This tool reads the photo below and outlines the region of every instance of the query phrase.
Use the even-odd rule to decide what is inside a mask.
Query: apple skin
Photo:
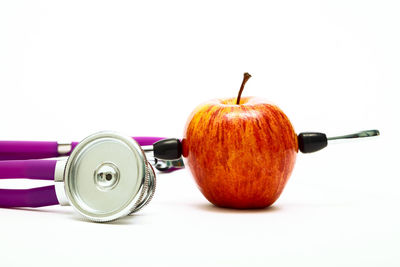
[[[236,105],[236,98],[222,99],[216,99],[200,105],[191,114],[186,125],[182,142],[183,156],[202,194],[214,205],[222,207],[243,209],[268,207],[278,199],[290,176],[294,166],[298,149],[297,136],[287,116],[276,106],[262,99],[251,97],[243,97],[240,101],[240,105]]]

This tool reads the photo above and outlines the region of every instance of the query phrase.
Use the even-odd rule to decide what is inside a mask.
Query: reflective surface
[[[95,184],[97,185],[98,189],[105,191],[110,190],[116,186],[118,184],[120,175],[118,167],[114,165],[114,164],[110,162],[107,162],[102,164],[95,170],[94,175]]]
[[[125,137],[112,132],[101,132],[88,137],[80,143],[74,150],[68,160],[65,172],[65,185],[66,193],[71,204],[76,210],[84,216],[92,220],[101,222],[113,220],[129,214],[134,211],[138,202],[143,196],[144,192],[138,192],[143,189],[145,180],[147,175],[147,162],[143,152],[138,144],[131,138]]]

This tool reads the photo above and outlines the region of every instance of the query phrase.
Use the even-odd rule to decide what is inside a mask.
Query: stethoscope
[[[0,207],[40,207],[54,205],[70,205],[83,216],[92,221],[105,222],[114,220],[136,212],[142,208],[152,200],[156,186],[156,176],[153,166],[161,171],[172,171],[185,167],[181,158],[181,143],[179,139],[165,139],[157,137],[128,137],[114,132],[106,131],[91,135],[80,142],[65,143],[33,141],[0,141],[0,178],[23,178],[43,180],[54,180],[55,185],[28,189],[0,189]],[[46,158],[64,157],[69,156],[66,160],[46,160]]]
[[[0,179],[15,178],[24,178],[42,180],[54,180],[55,185],[28,189],[0,189],[0,207],[40,207],[54,205],[70,205],[79,213],[89,220],[100,222],[108,222],[135,213],[149,203],[153,197],[156,186],[156,174],[153,166],[160,171],[164,172],[173,171],[184,167],[182,156],[182,142],[178,139],[166,139],[158,137],[129,137],[113,132],[105,131],[91,135],[80,142],[65,143],[33,141],[0,141]],[[342,139],[360,138],[380,135],[378,130],[369,130],[353,134],[329,138],[323,133],[312,132],[300,133],[298,137],[299,150],[304,153],[311,153],[322,149],[327,146],[329,142]],[[52,160],[47,158],[66,157],[67,159]]]

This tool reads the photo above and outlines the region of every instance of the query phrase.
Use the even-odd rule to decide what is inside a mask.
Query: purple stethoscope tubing
[[[78,142],[71,142],[71,149],[69,153],[63,154],[59,154],[58,149],[59,143],[52,141],[0,141],[0,160],[13,160],[36,159],[40,159],[57,157],[62,156],[68,156],[73,149],[78,145]],[[160,140],[165,139],[160,137],[131,137],[142,146],[151,145],[156,142]]]
[[[69,153],[59,154],[58,148],[59,142],[39,141],[0,141],[0,179],[8,179],[19,178],[41,180],[54,180],[54,176],[57,160],[43,160],[43,159],[69,155],[71,151],[75,148],[78,142],[72,142]],[[0,189],[0,207],[39,207],[55,205],[59,204],[55,191],[55,185],[27,189]],[[163,139],[162,137],[131,137],[142,146],[147,146]]]

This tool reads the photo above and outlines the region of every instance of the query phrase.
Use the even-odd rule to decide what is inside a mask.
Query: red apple
[[[217,206],[233,208],[262,208],[273,204],[279,197],[293,169],[298,149],[297,136],[287,116],[276,106],[258,98],[252,97],[240,97],[245,83],[251,76],[245,73],[242,85],[237,98],[232,98],[212,100],[199,106],[193,111],[186,124],[183,141],[183,156],[199,188],[205,197],[212,203]]]

